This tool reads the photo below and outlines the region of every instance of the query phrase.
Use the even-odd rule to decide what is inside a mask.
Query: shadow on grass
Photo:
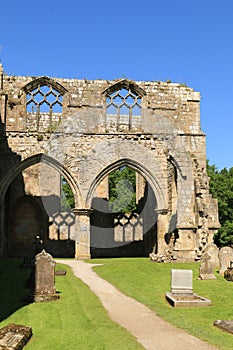
[[[32,268],[22,268],[22,259],[0,259],[0,322],[1,322],[12,314],[17,310],[26,305],[32,303],[32,292],[31,287],[28,283]]]

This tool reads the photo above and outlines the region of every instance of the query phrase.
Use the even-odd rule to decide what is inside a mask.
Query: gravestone
[[[209,254],[205,253],[202,256],[201,263],[199,271],[199,279],[208,280],[212,279],[216,279],[215,275],[214,274],[214,267],[212,263],[211,262],[211,258]]]
[[[55,266],[56,264],[51,255],[47,253],[44,249],[42,252],[35,256],[35,290],[34,301],[37,302],[50,301],[58,299],[58,295],[56,294],[55,283]]]
[[[220,250],[219,254],[220,264],[220,268],[219,273],[223,275],[225,271],[226,271],[229,266],[230,268],[230,262],[233,261],[233,249],[230,247],[222,247]]]
[[[216,244],[212,243],[208,243],[205,248],[203,253],[205,254],[205,253],[209,255],[210,257],[210,263],[213,267],[214,268],[218,268],[219,270],[220,266],[219,253],[219,249]]]
[[[224,274],[224,278],[229,281],[232,281],[233,283],[233,260],[232,262],[231,260],[230,265],[227,269],[228,270],[225,270]]]
[[[33,328],[20,325],[12,324],[10,324],[5,327],[1,329],[0,330],[0,349],[7,350],[20,350],[24,347],[31,337],[32,335],[32,329]]]
[[[233,320],[216,320],[214,323],[215,326],[229,333],[233,334]]]
[[[174,294],[192,294],[193,292],[192,280],[193,278],[193,271],[191,270],[186,270],[172,269],[171,272],[172,277],[171,288],[171,292]]]
[[[211,305],[211,301],[205,298],[193,293],[193,270],[171,269],[171,292],[168,292],[165,294],[166,298],[171,305],[175,307],[180,307],[207,306]]]

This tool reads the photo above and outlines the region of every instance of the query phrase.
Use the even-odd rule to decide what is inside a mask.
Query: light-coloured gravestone
[[[230,247],[222,247],[219,252],[220,266],[220,268],[219,273],[223,275],[225,271],[226,271],[229,266],[230,268],[230,262],[233,261],[233,249]]]
[[[42,252],[35,256],[35,294],[34,298],[35,302],[39,302],[48,301],[54,300],[58,298],[58,295],[56,294],[55,283],[55,266],[56,264],[51,255],[49,254],[44,250]]]
[[[193,272],[192,270],[172,269],[171,272],[172,277],[171,284],[171,293],[176,294],[192,294],[193,292],[193,287],[192,283],[193,277]]]
[[[219,253],[219,249],[216,244],[212,243],[208,243],[205,248],[203,253],[205,254],[205,253],[209,255],[210,257],[210,263],[213,267],[218,269],[220,268]]]
[[[193,293],[193,270],[171,269],[171,292],[168,292],[165,294],[166,298],[171,305],[175,307],[198,307],[207,306],[211,305],[211,301],[203,297]]]
[[[211,258],[209,254],[205,253],[202,256],[201,263],[199,271],[199,279],[208,280],[212,279],[216,279],[215,275],[214,274],[214,266],[211,262]]]

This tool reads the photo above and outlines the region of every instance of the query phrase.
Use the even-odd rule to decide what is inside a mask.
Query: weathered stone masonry
[[[0,157],[1,170],[0,177],[0,255],[19,256],[30,255],[34,248],[34,236],[40,236],[47,251],[56,256],[69,256],[73,255],[77,258],[89,258],[94,249],[92,245],[98,245],[98,255],[103,247],[108,256],[121,254],[138,255],[147,255],[152,253],[174,259],[190,261],[200,258],[205,245],[213,241],[213,236],[219,226],[216,200],[209,195],[209,180],[206,173],[205,135],[200,129],[200,94],[188,87],[177,84],[161,82],[138,82],[122,79],[112,81],[67,79],[40,77],[7,76],[0,65],[1,152]],[[137,171],[137,193],[138,203],[144,195],[144,209],[131,218],[118,219],[118,227],[108,229],[108,225],[102,226],[95,222],[95,205],[105,205],[108,194],[107,176],[112,171],[122,166],[128,166]],[[64,176],[72,189],[75,200],[75,208],[72,213],[60,213],[57,199],[60,194],[60,175]],[[119,250],[123,245],[127,247],[130,243],[131,249]],[[135,234],[131,234],[130,227],[134,227]],[[106,242],[112,234],[108,247]],[[148,191],[147,200],[145,196],[146,187]],[[63,222],[69,228],[63,229]]]

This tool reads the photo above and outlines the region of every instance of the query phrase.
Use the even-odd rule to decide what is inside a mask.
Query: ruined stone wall
[[[163,127],[163,123],[171,123],[174,132],[181,134],[196,134],[200,133],[200,110],[199,108],[200,94],[192,89],[188,87],[178,84],[159,82],[141,82],[139,81],[135,83],[147,93],[143,96],[142,107],[151,111],[151,119],[145,114],[145,121],[143,120],[145,131],[158,133]],[[105,96],[104,91],[121,80],[108,81],[104,80],[95,80],[95,81],[53,78],[54,81],[62,85],[67,91],[63,97],[63,115],[76,113],[79,109],[96,108],[105,109]],[[5,76],[3,83],[3,93],[7,93],[7,115],[6,126],[7,130],[23,131],[27,131],[26,120],[26,98],[24,88],[38,77],[25,77]],[[53,120],[58,121],[56,113]],[[151,122],[155,122],[155,127],[151,126]],[[44,123],[43,129],[49,126]],[[147,126],[150,129],[146,130]],[[165,118],[162,122],[163,117]]]
[[[4,206],[6,188],[12,184],[13,179],[23,173],[26,193],[39,196],[38,185],[32,182],[32,167],[43,161],[60,174],[65,176],[73,191],[78,215],[90,215],[85,211],[91,208],[93,198],[96,193],[100,196],[108,198],[107,177],[110,172],[120,166],[129,166],[136,170],[143,180],[143,187],[148,181],[156,199],[156,213],[159,254],[169,254],[178,259],[192,260],[200,257],[204,246],[213,239],[213,235],[218,227],[217,203],[209,194],[209,181],[206,174],[205,136],[200,127],[200,94],[189,87],[167,82],[136,82],[125,79],[109,80],[87,80],[35,77],[3,76],[0,94],[0,105],[2,128],[2,147],[7,157],[0,161],[5,170],[1,172],[0,192],[2,196],[2,206]],[[116,116],[107,112],[106,97],[122,88],[133,92],[141,102],[141,109],[138,115],[122,115]],[[62,101],[60,110],[47,111],[27,111],[28,95],[43,85],[50,86],[57,91]],[[86,226],[89,221],[87,217],[83,218],[83,225],[79,224],[84,233],[89,230]],[[56,177],[51,169],[50,177],[56,188]],[[47,193],[49,193],[50,180],[46,179]],[[41,102],[46,96],[40,89],[41,93]],[[53,237],[60,233],[55,231],[53,225]],[[142,197],[138,187],[138,200]],[[2,237],[5,235],[2,223]],[[1,249],[4,250],[4,238]],[[76,234],[72,231],[73,240]],[[89,241],[82,238],[84,243]],[[5,221],[2,214],[1,220]],[[43,178],[47,177],[40,173]]]

